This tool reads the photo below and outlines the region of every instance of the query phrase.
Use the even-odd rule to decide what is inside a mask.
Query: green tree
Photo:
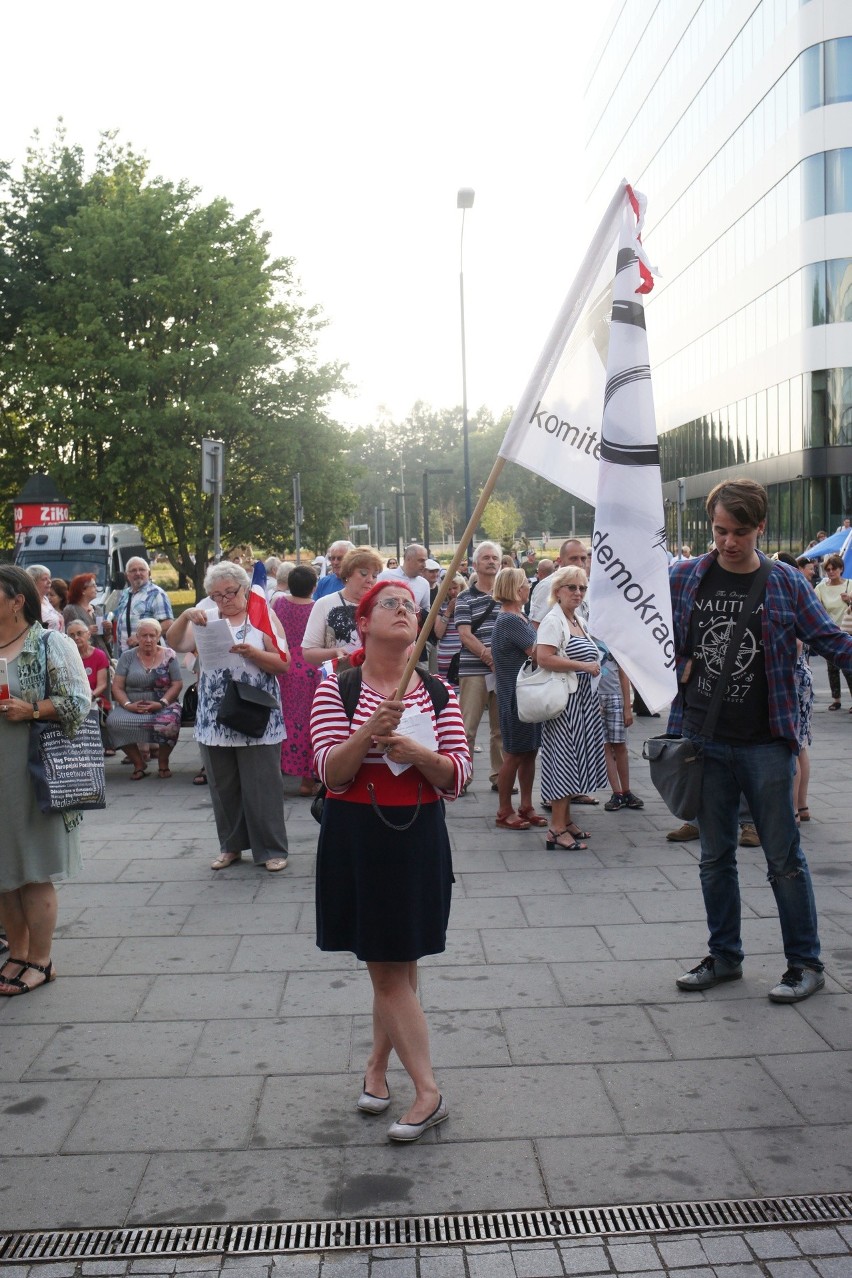
[[[0,442],[7,443],[23,422],[32,447],[19,455],[23,481],[33,452],[74,504],[75,517],[139,521],[155,544],[163,545],[176,569],[201,587],[212,525],[209,499],[200,493],[200,443],[205,435],[223,440],[227,451],[222,543],[250,540],[269,548],[292,546],[292,473],[302,473],[302,501],[314,535],[322,540],[352,508],[353,495],[340,462],[348,437],[328,415],[329,396],[346,387],[341,366],[317,364],[315,342],[322,321],[317,308],[303,306],[291,258],[272,259],[257,211],[238,219],[225,198],[202,204],[196,188],[149,177],[147,162],[107,134],[102,135],[90,174],[81,148],[69,146],[61,128],[48,149],[30,149],[20,179],[0,171]]]
[[[489,538],[500,543],[505,553],[512,553],[515,537],[520,528],[521,512],[513,496],[502,498],[493,495],[486,504],[482,517],[482,525]]]

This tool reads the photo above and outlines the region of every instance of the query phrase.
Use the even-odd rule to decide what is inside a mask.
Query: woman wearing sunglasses
[[[542,802],[552,804],[552,828],[548,831],[547,848],[574,851],[587,850],[583,841],[591,836],[571,820],[570,796],[594,791],[608,785],[602,719],[593,681],[600,675],[599,652],[577,613],[588,586],[587,575],[581,567],[569,566],[560,569],[549,578],[551,609],[542,622],[537,633],[536,660],[541,668],[562,672],[575,671],[578,676],[578,690],[568,697],[566,708],[558,717],[543,723],[540,757]]]
[[[458,797],[472,769],[458,700],[439,679],[414,672],[401,699],[395,697],[417,629],[416,606],[412,592],[403,582],[379,582],[361,598],[355,614],[361,646],[350,658],[353,669],[322,682],[315,695],[310,722],[317,770],[328,791],[324,804],[316,871],[317,945],[324,951],[349,951],[366,964],[373,988],[373,1040],[357,1109],[369,1115],[383,1114],[392,1104],[386,1076],[391,1050],[395,1051],[416,1089],[414,1100],[388,1131],[389,1139],[409,1143],[449,1116],[434,1078],[425,1018],[417,994],[417,959],[445,950],[452,881],[451,855],[442,801]]]

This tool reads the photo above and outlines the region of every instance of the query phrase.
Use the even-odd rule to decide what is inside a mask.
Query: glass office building
[[[684,540],[701,551],[709,539],[703,501],[712,485],[733,474],[748,475],[766,486],[771,502],[764,548],[798,551],[821,529],[831,532],[852,514],[852,0],[617,0],[586,89],[586,142],[592,210],[603,210],[624,175],[649,198],[644,244],[662,274],[645,304],[670,539],[675,544],[677,478],[685,478]]]

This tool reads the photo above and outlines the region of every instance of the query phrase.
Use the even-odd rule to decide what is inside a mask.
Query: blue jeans
[[[710,937],[709,953],[730,963],[742,962],[741,907],[736,857],[739,828],[738,816],[741,793],[745,796],[767,860],[767,876],[776,899],[786,959],[791,966],[822,970],[815,903],[810,873],[801,846],[793,809],[792,788],[795,761],[786,743],[728,745],[689,734],[704,745],[704,779],[701,804],[697,817],[701,843],[700,877]]]

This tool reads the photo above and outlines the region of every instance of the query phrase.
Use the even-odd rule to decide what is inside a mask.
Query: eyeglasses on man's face
[[[388,611],[397,611],[400,607],[404,608],[407,613],[416,614],[416,607],[413,600],[390,597],[385,597],[377,601],[377,606]]]
[[[209,594],[209,598],[216,603],[227,603],[234,599],[240,592],[243,587],[239,587],[232,590]]]

